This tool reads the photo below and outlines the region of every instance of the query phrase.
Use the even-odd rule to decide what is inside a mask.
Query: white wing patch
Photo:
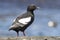
[[[31,17],[26,17],[28,18],[23,18],[18,21],[19,22],[23,24],[26,24],[31,21]]]

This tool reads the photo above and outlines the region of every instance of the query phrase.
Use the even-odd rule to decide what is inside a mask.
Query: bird
[[[17,38],[19,35],[19,31],[21,31],[22,32],[24,36],[26,36],[25,31],[33,22],[35,17],[34,13],[34,9],[35,10],[39,7],[35,6],[37,5],[32,4],[28,5],[26,12],[21,15],[17,16],[14,20],[12,24],[9,29],[9,31],[12,30],[16,32],[17,34]]]

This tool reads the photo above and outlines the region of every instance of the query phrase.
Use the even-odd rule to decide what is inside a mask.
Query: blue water
[[[60,9],[38,9],[40,10],[36,10],[34,11],[35,17],[35,19],[32,25],[31,25],[25,30],[25,34],[28,36],[60,36]],[[19,9],[14,12],[10,11],[7,12],[5,11],[7,13],[1,12],[0,14],[1,18],[0,16],[0,37],[5,36],[16,36],[16,32],[12,31],[8,31],[9,27],[12,25],[13,21],[13,19],[14,19],[19,15],[20,15],[25,12],[26,10],[23,10]],[[47,23],[49,23],[47,22],[51,20],[57,22],[57,26],[55,27],[49,27]],[[23,36],[22,32],[18,33],[21,35],[19,36]],[[48,18],[49,17],[51,18]],[[24,11],[24,12],[23,12],[23,11]]]

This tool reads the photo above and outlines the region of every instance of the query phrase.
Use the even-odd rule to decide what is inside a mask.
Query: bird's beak
[[[37,9],[40,9],[40,7],[37,7]]]

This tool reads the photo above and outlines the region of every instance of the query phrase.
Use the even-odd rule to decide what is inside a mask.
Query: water
[[[25,31],[25,33],[27,36],[60,36],[60,10],[59,9],[40,9],[40,10],[36,10],[34,12],[35,13],[35,19],[33,23],[30,27],[27,28]],[[16,13],[12,13],[12,14],[8,13],[5,14],[3,12],[2,14],[0,13],[0,15],[3,15],[0,17],[0,36],[16,36],[16,32],[13,31],[10,31],[10,32],[8,30],[12,23],[13,23],[13,19],[15,19],[19,14],[22,13],[23,11],[26,11],[26,10],[21,10],[19,9],[18,11],[16,11]],[[56,21],[58,25],[56,27],[53,27],[52,28],[47,25],[48,21],[50,21],[52,19],[52,21]],[[23,36],[22,32],[20,32],[20,36]],[[7,14],[9,14],[7,15]],[[10,15],[8,16],[8,15]],[[13,14],[13,15],[12,15]],[[49,17],[49,18],[48,18]]]

